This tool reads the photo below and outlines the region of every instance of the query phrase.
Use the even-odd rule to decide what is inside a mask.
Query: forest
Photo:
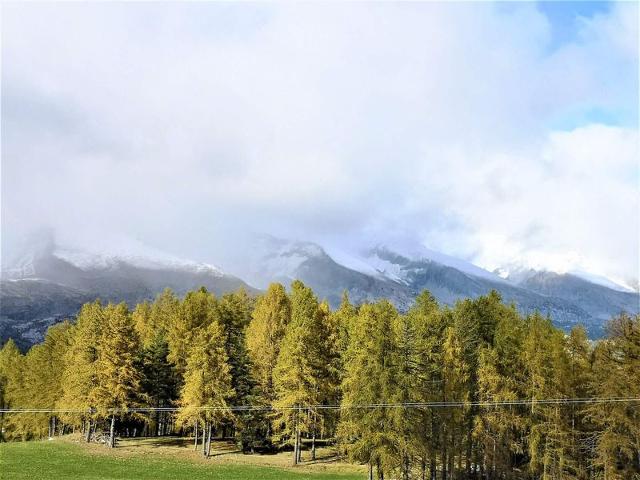
[[[242,290],[217,297],[202,288],[180,298],[169,290],[131,310],[124,304],[85,303],[74,322],[66,321],[50,327],[44,341],[23,354],[10,339],[0,351],[0,429],[2,441],[23,441],[81,432],[86,442],[101,441],[114,448],[119,437],[179,435],[193,437],[194,447],[207,457],[213,438],[232,438],[247,455],[288,449],[294,466],[304,457],[314,459],[316,445],[332,445],[340,457],[367,466],[369,478],[432,479],[640,479],[640,317],[622,313],[608,322],[606,338],[591,342],[580,325],[567,333],[553,326],[551,319],[536,313],[521,315],[514,305],[506,305],[497,293],[457,302],[454,306],[439,305],[428,291],[422,292],[408,312],[402,314],[386,300],[354,306],[345,294],[339,308],[333,310],[300,281],[294,281],[288,290],[280,284],[271,284],[264,294],[254,298]]]

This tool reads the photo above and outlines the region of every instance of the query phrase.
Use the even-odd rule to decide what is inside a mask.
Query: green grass
[[[46,479],[76,479],[91,480],[152,479],[156,480],[171,479],[222,479],[226,480],[263,479],[267,480],[330,479],[353,480],[365,478],[360,472],[326,471],[314,472],[304,468],[288,468],[219,462],[213,459],[199,461],[188,457],[183,459],[173,455],[163,455],[146,448],[142,453],[121,455],[117,449],[109,450],[102,446],[90,448],[81,444],[58,440],[6,443],[0,445],[0,480],[27,479],[31,480]]]

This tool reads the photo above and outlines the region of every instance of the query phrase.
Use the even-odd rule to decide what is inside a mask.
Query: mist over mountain
[[[148,299],[152,299],[165,288],[170,288],[179,295],[203,286],[218,296],[244,287],[250,294],[258,291],[240,279],[224,272],[213,265],[184,260],[156,252],[112,255],[101,253],[71,250],[57,246],[51,239],[44,238],[26,245],[21,255],[3,270],[0,282],[0,341],[13,337],[20,346],[27,346],[41,340],[48,326],[67,318],[73,318],[83,303],[99,299],[105,302],[125,302],[131,306]]]
[[[128,252],[92,252],[57,246],[52,238],[45,237],[24,245],[22,252],[4,267],[0,287],[0,341],[13,338],[24,347],[40,341],[47,327],[66,318],[73,318],[83,303],[99,298],[106,302],[125,302],[130,305],[153,298],[165,288],[170,288],[180,295],[202,286],[217,295],[243,288],[255,295],[272,282],[280,282],[287,286],[297,278],[313,288],[319,298],[327,300],[334,309],[339,305],[343,292],[347,291],[352,301],[359,304],[386,297],[402,311],[407,311],[418,293],[427,288],[442,304],[452,305],[458,300],[478,297],[496,289],[507,303],[514,303],[522,313],[538,311],[551,317],[556,325],[568,329],[579,323],[584,324],[592,338],[601,337],[603,324],[612,316],[624,311],[635,313],[639,311],[640,296],[636,293],[615,290],[574,275],[530,270],[504,278],[470,263],[417,246],[413,248],[376,245],[354,253],[333,248],[328,251],[316,242],[293,241],[267,236],[259,236],[247,250],[245,266],[241,271],[228,273],[213,265],[179,258],[138,244]]]
[[[258,264],[262,267],[262,279],[275,278],[286,281],[296,278],[302,279],[335,307],[343,290],[347,290],[355,302],[377,298],[388,298],[401,310],[406,310],[418,293],[427,288],[441,303],[452,305],[458,300],[478,297],[496,289],[506,302],[515,304],[522,313],[537,311],[551,316],[556,325],[568,329],[579,323],[584,324],[592,338],[600,336],[605,321],[622,311],[638,312],[640,299],[638,293],[622,292],[569,275],[558,275],[554,288],[543,288],[532,283],[518,284],[467,262],[425,249],[404,250],[402,254],[387,246],[376,246],[357,255],[350,255],[340,251],[330,255],[319,245],[308,242],[271,241],[272,248]]]

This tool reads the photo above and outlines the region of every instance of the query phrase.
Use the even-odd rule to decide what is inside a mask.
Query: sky
[[[629,2],[469,3],[2,3],[1,142],[2,262],[11,257],[31,232],[50,227],[59,243],[90,248],[142,244],[188,258],[215,263],[232,271],[250,233],[316,241],[331,248],[357,250],[372,245],[411,241],[490,269],[519,267],[595,273],[626,284],[637,284],[639,268],[640,156],[638,121],[638,4]]]

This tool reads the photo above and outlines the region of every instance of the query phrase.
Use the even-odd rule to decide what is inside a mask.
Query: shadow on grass
[[[118,440],[118,445],[127,448],[151,448],[174,447],[185,448],[189,447],[193,448],[193,440],[182,437],[139,437],[135,438],[126,438]]]

